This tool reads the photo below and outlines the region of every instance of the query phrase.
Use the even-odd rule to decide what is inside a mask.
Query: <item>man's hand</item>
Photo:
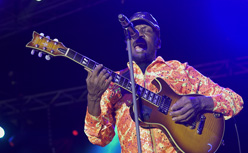
[[[100,64],[93,70],[93,72],[88,71],[88,75],[86,79],[88,94],[88,110],[91,115],[98,116],[100,115],[100,100],[103,93],[105,92],[109,85],[112,79],[112,75],[111,77],[108,72],[105,69],[101,70],[103,66],[104,65]]]
[[[212,98],[211,97],[203,96],[195,96],[197,97],[191,96],[184,96],[178,100],[171,108],[172,113],[171,111],[170,115],[172,116],[172,120],[173,120],[176,122],[188,122],[192,119],[193,119],[197,116],[199,112],[203,110],[207,110],[212,111],[214,106],[214,103]]]

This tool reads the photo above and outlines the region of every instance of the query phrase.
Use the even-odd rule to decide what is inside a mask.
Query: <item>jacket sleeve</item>
[[[188,78],[191,83],[192,84],[196,85],[195,88],[197,89],[197,93],[200,94],[212,97],[212,98],[214,102],[214,107],[213,111],[216,112],[221,113],[225,116],[224,117],[226,120],[237,114],[241,111],[243,107],[243,102],[244,104],[242,97],[233,91],[231,89],[222,87],[215,83],[209,78],[204,76],[199,72],[196,70],[191,66],[187,65],[187,63],[184,63],[185,69],[188,76]]]
[[[91,143],[97,145],[101,146],[105,146],[111,142],[115,134],[114,127],[115,129],[115,114],[113,104],[118,98],[119,95],[116,88],[112,83],[102,96],[100,103],[101,107],[101,112],[100,116],[94,116],[90,114],[89,113],[87,108],[87,110],[85,120],[84,131],[88,138]]]

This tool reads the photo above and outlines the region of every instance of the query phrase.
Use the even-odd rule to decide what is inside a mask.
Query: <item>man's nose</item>
[[[138,30],[139,34],[139,37],[144,37],[144,31],[142,30]]]

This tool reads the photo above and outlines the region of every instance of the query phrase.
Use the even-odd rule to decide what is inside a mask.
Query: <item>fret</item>
[[[157,104],[160,105],[161,103],[162,96],[158,96]]]
[[[137,90],[136,88],[137,95],[141,97],[143,93],[144,87],[143,87],[139,85],[137,85]]]
[[[125,78],[124,79],[123,87],[126,88],[127,88],[127,86],[130,81],[129,79]]]
[[[119,83],[121,76],[119,74],[116,74],[115,78],[114,76],[114,82],[118,84],[119,84]]]
[[[76,51],[75,54],[73,58],[74,60],[75,58],[78,53]]]
[[[71,58],[71,59],[75,59],[74,58],[76,54],[76,52],[70,49],[69,50],[67,54],[67,56]]]
[[[132,85],[131,80],[127,85],[127,89],[131,91],[132,91]],[[136,84],[135,85],[136,87]]]
[[[83,57],[82,55],[77,53],[75,57],[74,56],[74,60],[80,63],[81,63],[81,61]]]
[[[120,75],[119,85],[123,86],[122,85],[124,81],[124,78],[121,76]]]
[[[160,96],[156,94],[155,95],[153,101],[154,104],[159,105]]]
[[[115,76],[118,74],[114,73],[111,73],[112,78],[112,82],[114,82]]]
[[[90,60],[89,59],[88,66],[89,68],[93,70],[95,67],[96,63],[94,61]]]
[[[149,90],[145,89],[144,93],[143,94],[143,98],[148,99]]]
[[[84,57],[83,58],[81,63],[85,66],[88,66],[89,61],[88,58]]]
[[[153,99],[154,93],[152,92],[150,92],[148,99],[150,102],[154,102],[152,101]]]
[[[112,70],[109,69],[105,67],[105,69],[107,72],[107,74],[108,72],[111,77],[113,72],[112,71]]]
[[[94,69],[100,64],[96,62],[91,60],[93,62],[95,62],[95,64],[92,69]]]

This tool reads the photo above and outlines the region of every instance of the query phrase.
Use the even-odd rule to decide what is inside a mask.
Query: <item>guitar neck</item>
[[[99,63],[98,63],[91,59],[85,56],[84,56],[77,52],[73,50],[68,48],[67,50],[59,48],[58,50],[64,53],[64,57],[65,56],[83,66],[87,69],[94,70]],[[135,84],[135,87],[137,95],[142,98],[152,103],[157,106],[159,106],[159,104],[161,101],[165,101],[168,97],[163,97],[141,86],[137,84]],[[131,83],[131,81],[127,78],[118,74],[106,67],[103,68],[113,77],[112,82],[125,89],[129,91],[130,92],[132,92]]]
[[[71,49],[64,46],[62,42],[59,42],[43,36],[34,31],[33,34],[33,39],[25,46],[27,47],[42,51],[53,56],[63,56],[68,58],[74,61],[83,66],[87,69],[92,71],[93,70],[100,64],[91,59],[85,56],[84,56],[77,52]],[[164,106],[160,104],[167,103],[166,105],[170,106],[170,98],[166,96],[161,96],[137,84],[135,84],[135,88],[137,96],[155,105],[155,106],[164,107]],[[112,82],[132,93],[131,82],[129,79],[114,72],[108,68],[104,67],[103,66],[112,77]]]

